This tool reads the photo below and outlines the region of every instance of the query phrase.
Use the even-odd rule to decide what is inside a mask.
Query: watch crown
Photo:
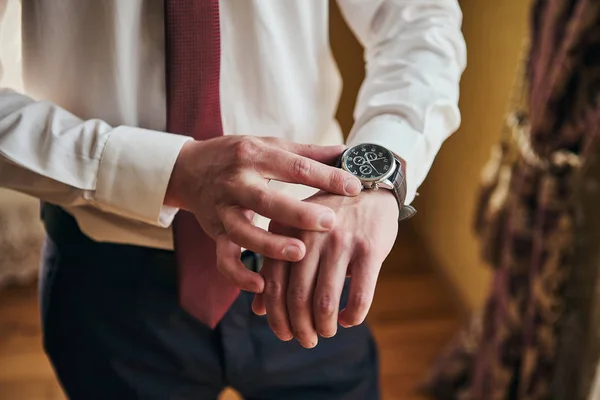
[[[379,187],[378,183],[373,183],[371,187],[372,190],[378,190],[379,188]]]

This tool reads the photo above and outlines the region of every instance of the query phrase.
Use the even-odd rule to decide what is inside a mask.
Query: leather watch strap
[[[408,219],[415,215],[417,211],[415,208],[409,205],[405,205],[404,202],[406,198],[407,190],[405,175],[405,171],[406,169],[404,160],[397,158],[395,160],[399,163],[398,167],[390,179],[393,185],[393,190],[400,209],[398,221],[403,221]]]

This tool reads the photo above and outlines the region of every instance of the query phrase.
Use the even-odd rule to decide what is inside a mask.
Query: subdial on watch
[[[361,165],[359,168],[360,173],[363,175],[368,175],[372,174],[373,170],[370,166],[366,165]]]
[[[355,156],[353,160],[354,164],[355,164],[359,166],[364,165],[366,162],[365,158],[361,156],[357,156],[356,158]]]

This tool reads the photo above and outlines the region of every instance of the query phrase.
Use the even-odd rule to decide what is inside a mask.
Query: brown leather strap
[[[415,215],[417,211],[415,208],[409,205],[405,205],[404,202],[406,198],[407,190],[405,174],[406,168],[406,164],[404,160],[398,157],[395,157],[399,164],[397,169],[394,173],[390,180],[393,184],[393,190],[400,209],[398,221],[403,221],[408,219]]]

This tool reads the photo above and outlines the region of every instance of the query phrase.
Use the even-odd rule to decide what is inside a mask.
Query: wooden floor
[[[452,297],[432,268],[431,263],[419,242],[408,227],[404,229],[392,254],[387,261],[379,281],[375,302],[368,318],[380,346],[383,400],[412,400],[423,399],[415,393],[415,388],[423,377],[435,355],[459,327],[459,317]],[[0,398],[9,400],[58,400],[64,397],[42,350],[40,342],[40,327],[37,302],[36,288],[34,284],[23,288],[9,288],[0,292]],[[236,395],[229,391],[222,396],[222,400],[238,399]]]

